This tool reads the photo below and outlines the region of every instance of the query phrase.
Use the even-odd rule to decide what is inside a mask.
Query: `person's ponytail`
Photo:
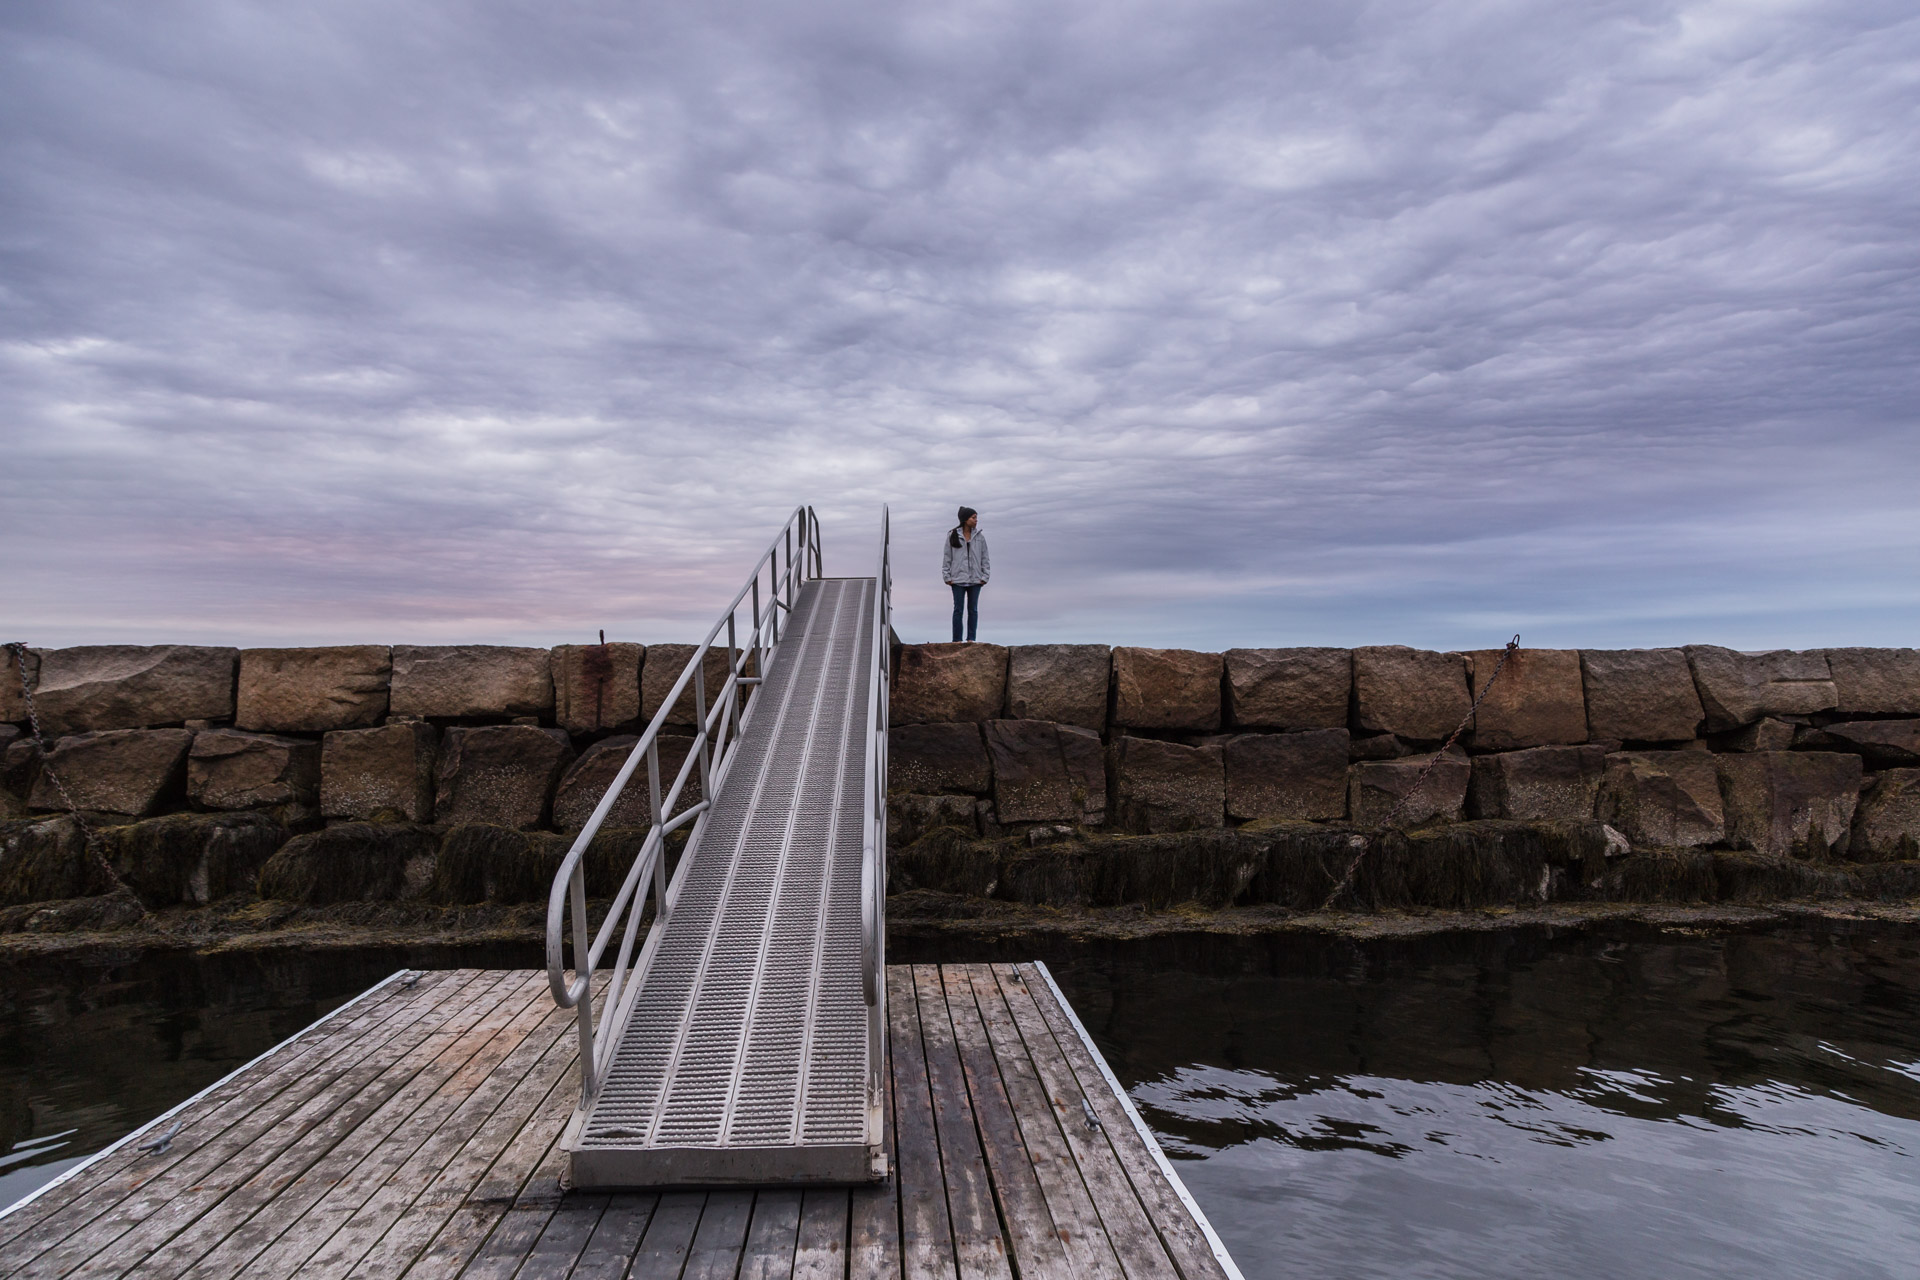
[[[978,514],[974,509],[963,506],[958,509],[957,524],[949,533],[948,543],[951,548],[960,548],[962,544],[961,537],[961,531],[967,520]]]

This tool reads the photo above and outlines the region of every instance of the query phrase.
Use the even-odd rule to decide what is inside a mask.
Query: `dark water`
[[[1124,944],[1007,943],[1003,949],[896,944],[891,960],[1045,959],[1249,1277],[1920,1277],[1920,933],[1873,929],[1709,936],[1652,931],[1607,935],[1512,933],[1361,945],[1294,938],[1188,938]],[[533,947],[449,952],[372,951],[225,957],[157,955],[0,965],[0,1205],[171,1106],[400,967],[536,967]]]
[[[1291,939],[1172,941],[1056,949],[1045,958],[1247,1277],[1920,1277],[1920,933],[1877,930],[1705,937],[1652,931],[1611,937],[1503,935],[1362,946]]]
[[[401,967],[532,967],[541,962],[535,948],[485,949],[373,949],[345,952],[194,956],[186,953],[106,954],[57,960],[0,960],[0,1209],[11,1204],[63,1170],[187,1098]]]

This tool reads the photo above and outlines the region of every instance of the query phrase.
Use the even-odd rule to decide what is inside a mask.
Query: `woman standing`
[[[948,533],[944,553],[943,577],[952,589],[954,601],[952,636],[954,642],[962,641],[962,621],[963,605],[966,613],[966,641],[972,642],[977,634],[979,593],[990,576],[990,561],[986,540],[977,527],[977,513],[971,508],[963,506],[958,509],[958,525]]]

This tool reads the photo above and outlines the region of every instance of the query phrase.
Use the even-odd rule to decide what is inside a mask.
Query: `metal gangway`
[[[685,667],[563,860],[548,903],[547,966],[554,1000],[576,1010],[582,1096],[562,1138],[574,1188],[874,1181],[885,1177],[884,835],[890,618],[889,517],[883,508],[876,566],[872,577],[824,578],[818,521],[810,507],[797,507]],[[587,850],[627,786],[645,786],[652,819],[648,835],[597,927],[589,917]],[[671,711],[690,691],[697,729],[678,773],[662,777],[660,740]],[[691,822],[692,829],[669,878],[667,837]],[[724,675],[709,683],[709,653],[724,652]],[[695,781],[699,800],[681,807]]]

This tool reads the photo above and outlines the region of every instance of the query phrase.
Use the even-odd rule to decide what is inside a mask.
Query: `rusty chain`
[[[1473,721],[1478,708],[1489,692],[1509,659],[1519,648],[1520,636],[1516,633],[1506,645],[1487,681],[1473,701],[1459,725],[1440,748],[1434,752],[1414,782],[1376,826],[1371,836],[1352,836],[1356,850],[1345,871],[1320,907],[1322,911],[1331,910],[1339,899],[1350,887],[1361,863],[1372,846],[1374,838],[1384,833],[1422,790],[1429,776],[1440,760]]]
[[[125,884],[100,852],[97,843],[97,833],[72,796],[63,780],[51,766],[49,749],[46,744],[33,696],[32,682],[29,677],[26,662],[28,647],[24,642],[4,642],[5,649],[11,654],[20,678],[21,692],[31,730],[32,740],[39,755],[41,772],[53,783],[67,807],[70,816],[82,833],[84,851],[104,874],[111,885],[124,890]]]

